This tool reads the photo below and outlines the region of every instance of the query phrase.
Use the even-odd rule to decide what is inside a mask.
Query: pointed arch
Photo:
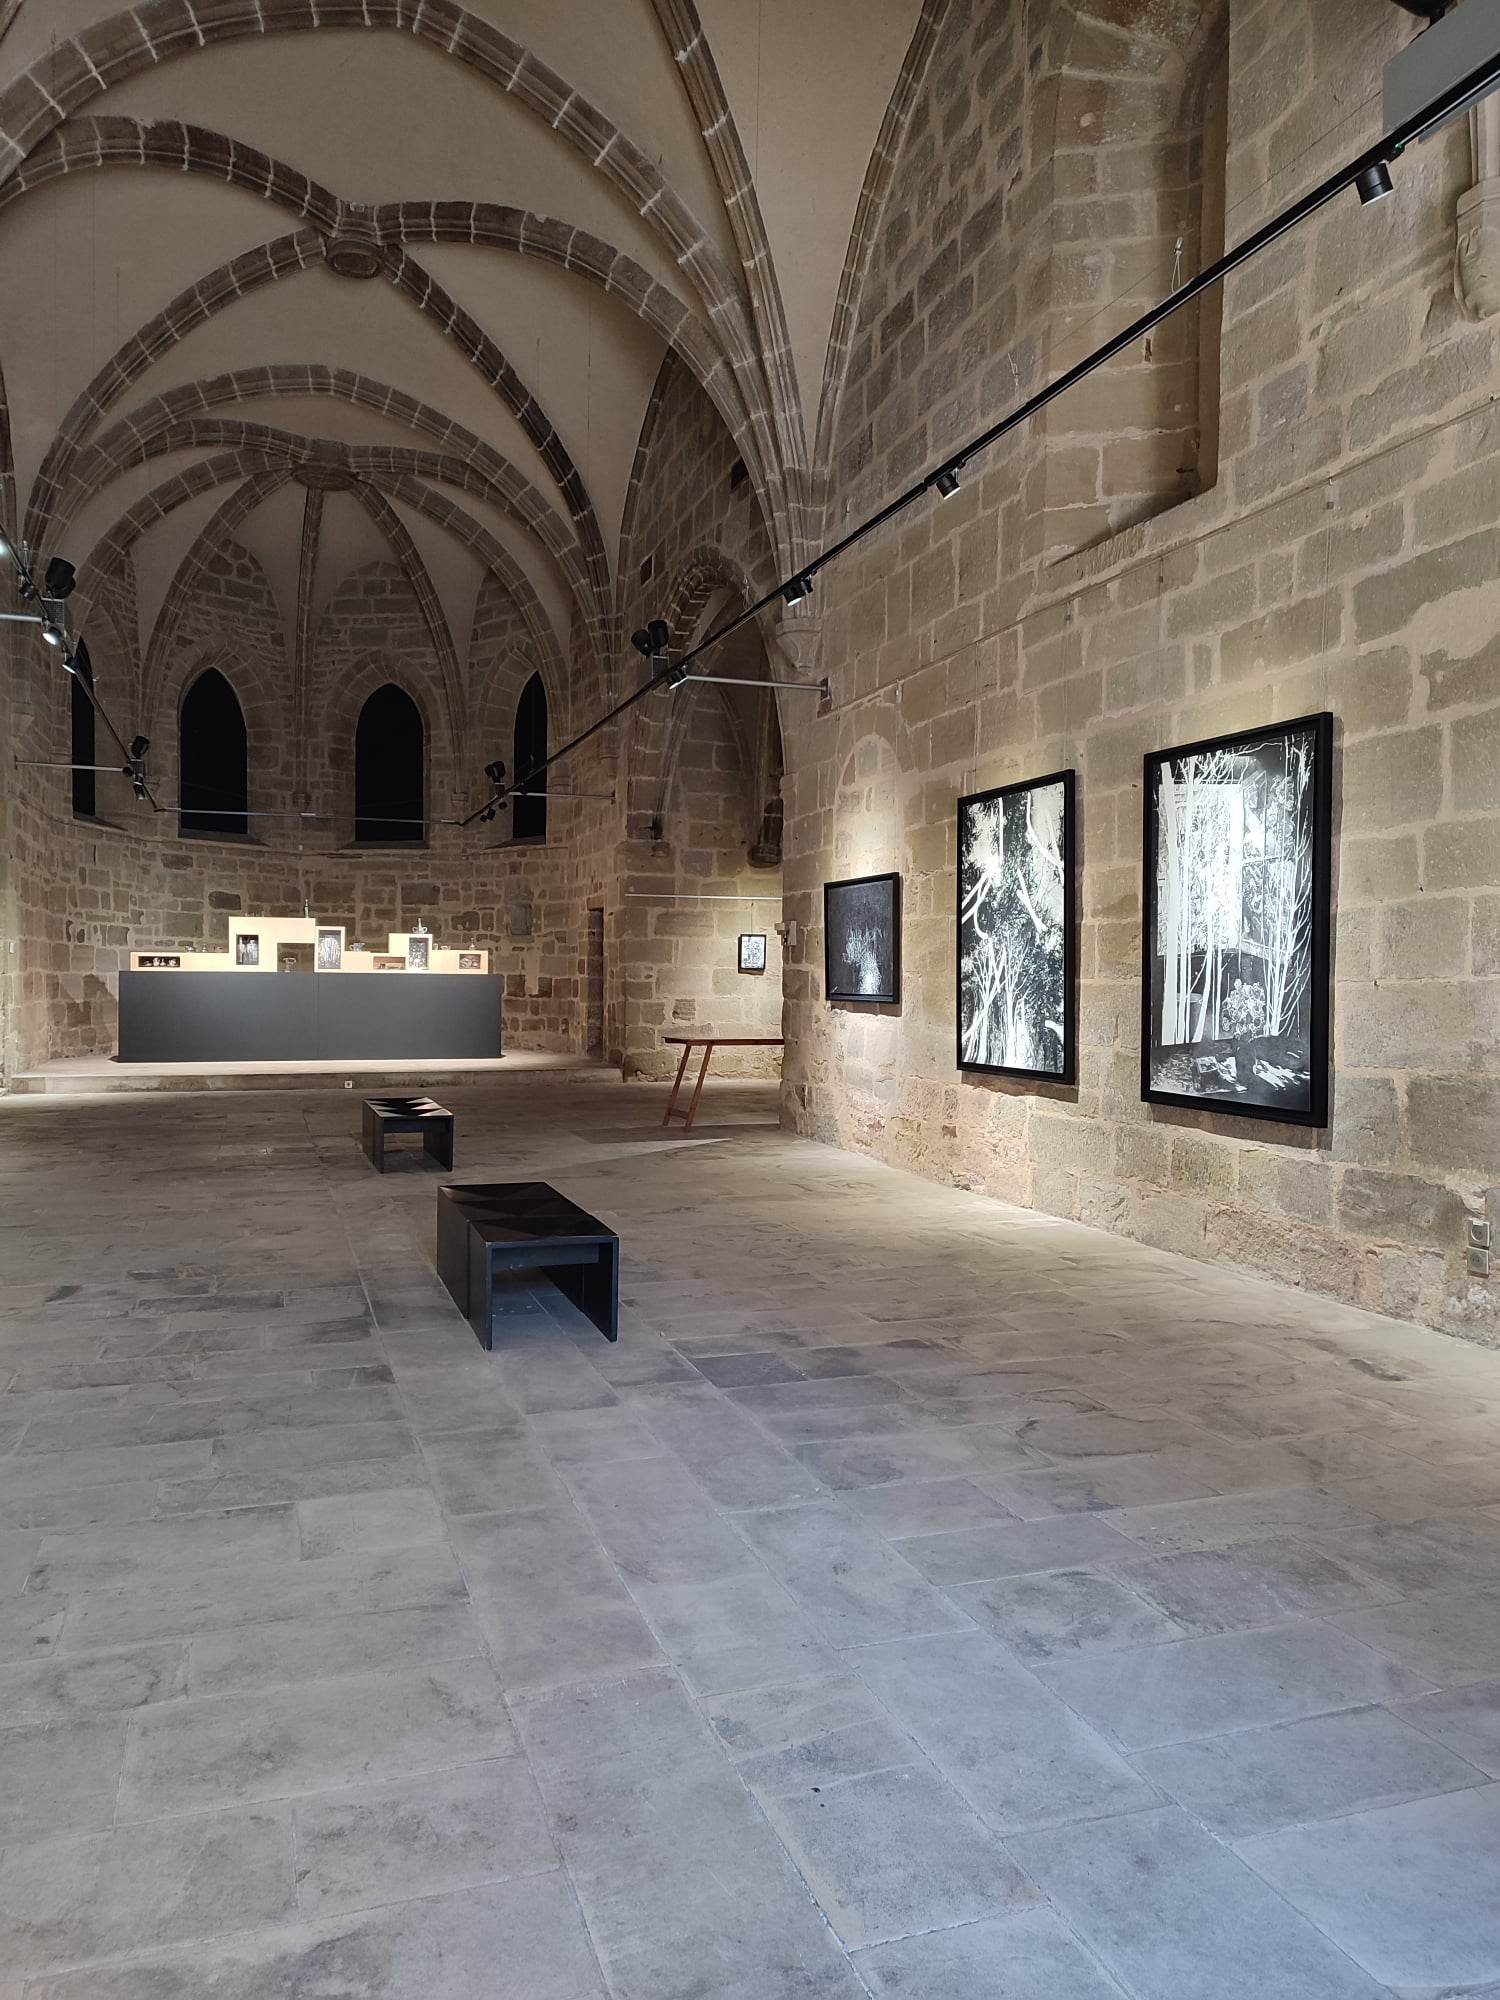
[[[178,785],[180,833],[245,836],[250,829],[248,735],[243,709],[228,679],[216,666],[207,666],[193,679],[181,702],[178,732]]]
[[[549,716],[545,687],[540,673],[534,671],[523,687],[517,704],[513,732],[513,778],[518,783],[544,763],[549,751]],[[528,782],[525,792],[516,794],[512,801],[512,837],[517,840],[546,838],[548,818],[547,777],[546,772]]]
[[[426,836],[426,744],[422,713],[413,698],[395,682],[385,681],[367,696],[360,709],[354,732],[354,837],[357,842],[423,842]]]

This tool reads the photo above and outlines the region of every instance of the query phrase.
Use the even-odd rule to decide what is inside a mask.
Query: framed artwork
[[[236,966],[241,967],[258,967],[260,963],[260,941],[257,934],[240,933],[236,938]]]
[[[458,959],[458,967],[460,971],[481,971],[483,967],[483,954],[476,952],[460,952]]]
[[[319,970],[336,970],[341,968],[343,951],[343,935],[341,930],[320,928],[317,935],[316,954],[316,965]]]
[[[740,934],[738,941],[738,971],[743,974],[760,974],[765,972],[767,963],[767,938],[765,934]]]
[[[1070,1084],[1076,1080],[1076,923],[1074,858],[1075,774],[1066,771],[960,798],[958,805],[957,888],[957,1064],[959,1069]]]
[[[411,969],[429,969],[429,937],[425,935],[411,934],[408,941],[407,965]]]
[[[825,883],[825,984],[827,1000],[893,1004],[899,1002],[901,952],[900,877],[896,872]]]
[[[373,958],[373,968],[377,971],[406,971],[406,961],[404,957],[396,955],[380,954],[375,954]]]
[[[1145,762],[1142,1019],[1142,1097],[1153,1102],[1321,1127],[1327,1120],[1331,835],[1332,715],[1324,713],[1146,755]]]

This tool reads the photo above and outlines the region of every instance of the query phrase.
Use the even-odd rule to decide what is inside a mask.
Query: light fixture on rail
[[[670,631],[666,621],[657,617],[631,635],[631,643],[642,656],[648,658],[664,653],[670,642]]]
[[[76,586],[76,572],[72,564],[60,556],[55,556],[49,560],[44,575],[44,596],[51,602],[62,602],[72,594]]]
[[[501,760],[495,760],[483,766],[483,774],[493,785],[498,786],[503,783],[506,772],[506,764]]]
[[[65,652],[64,661],[65,668],[81,680],[87,687],[93,684],[93,672],[91,658],[85,642],[80,638],[75,644],[71,652]]]
[[[11,558],[14,554],[14,548],[8,533],[0,527],[0,560]]]
[[[661,674],[666,686],[674,691],[682,686],[690,677],[686,666],[663,659],[661,663]]]
[[[1394,192],[1394,184],[1388,165],[1381,160],[1366,167],[1356,178],[1355,187],[1361,205],[1369,205],[1384,199]]]
[[[813,581],[810,575],[804,573],[795,577],[783,586],[780,593],[784,604],[789,607],[804,600],[813,593]]]
[[[44,620],[41,627],[41,635],[45,643],[54,648],[64,648],[65,636],[61,628],[49,621]]]
[[[933,474],[929,483],[934,491],[943,499],[952,498],[959,490],[961,484],[957,471],[951,467],[944,467]]]

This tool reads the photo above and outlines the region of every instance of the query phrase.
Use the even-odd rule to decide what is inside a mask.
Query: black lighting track
[[[457,824],[465,827],[527,786],[658,688],[680,684],[682,669],[779,602],[796,602],[807,595],[815,576],[931,492],[945,498],[957,491],[958,477],[966,465],[1218,283],[1350,189],[1389,177],[1384,170],[1407,148],[1500,85],[1500,54],[1494,55],[1450,87],[1422,111],[1401,122],[1369,148],[1274,217],[1240,243],[952,455],[674,661],[657,666],[650,678],[550,755],[497,792]]]

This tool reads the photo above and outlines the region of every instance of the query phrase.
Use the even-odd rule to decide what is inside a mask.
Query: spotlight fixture
[[[481,811],[478,817],[481,824],[495,821],[497,810],[496,806],[490,805]]]
[[[1356,178],[1355,185],[1359,200],[1362,205],[1370,205],[1393,194],[1393,181],[1388,165],[1382,161],[1365,168]]]
[[[85,642],[79,638],[71,655],[65,662],[71,671],[88,686],[93,686],[94,674],[90,653]]]
[[[150,740],[143,735],[137,735],[132,741],[129,747],[128,756],[132,765],[141,766],[150,747]]]
[[[497,787],[503,783],[506,772],[506,767],[504,761],[496,760],[484,766],[484,775],[491,783]]]
[[[76,585],[76,573],[73,565],[61,557],[54,556],[47,564],[44,580],[44,594],[50,601],[63,601],[71,595]]]
[[[132,789],[136,799],[142,801],[148,800],[149,795],[144,780],[137,774],[132,781]]]
[[[54,648],[62,648],[64,644],[64,633],[59,627],[49,621],[44,621],[41,628],[41,634],[45,643]]]
[[[946,466],[933,475],[930,482],[931,487],[943,500],[952,497],[959,491],[960,481],[957,471]]]
[[[666,621],[657,617],[631,635],[631,643],[643,657],[649,658],[665,651],[670,642],[670,631]]]
[[[784,604],[789,607],[805,599],[812,594],[813,586],[812,578],[805,573],[793,579],[783,587],[781,594]]]
[[[675,690],[685,683],[689,677],[688,669],[684,664],[665,661],[662,664],[662,676],[666,685],[671,689]]]
[[[9,536],[4,530],[0,528],[0,559],[7,559],[12,557],[14,553],[13,546]]]

